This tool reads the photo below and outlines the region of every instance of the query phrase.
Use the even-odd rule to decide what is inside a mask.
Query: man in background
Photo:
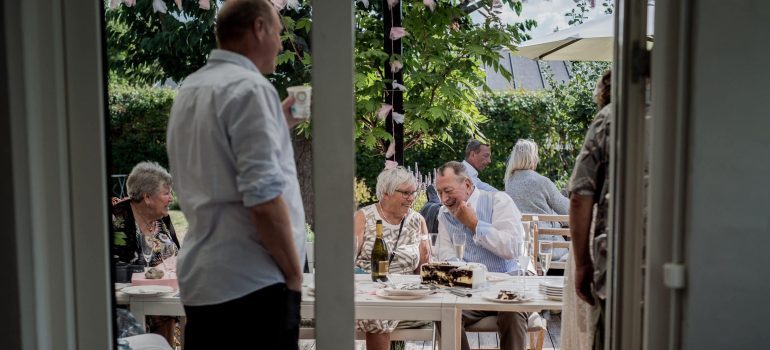
[[[484,182],[479,179],[479,172],[483,171],[491,162],[491,147],[475,139],[471,139],[466,146],[465,151],[465,159],[462,163],[465,167],[466,173],[475,186],[485,191],[499,191],[492,186]]]

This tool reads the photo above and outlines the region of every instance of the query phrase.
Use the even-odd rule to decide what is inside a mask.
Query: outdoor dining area
[[[353,275],[354,289],[355,319],[382,319],[428,321],[424,327],[397,329],[390,335],[392,341],[407,341],[406,349],[460,349],[462,312],[468,310],[529,313],[527,328],[529,350],[558,349],[558,322],[545,318],[557,318],[562,306],[564,276],[545,276],[549,268],[559,270],[558,262],[550,262],[551,241],[539,240],[541,234],[570,234],[568,229],[539,228],[541,223],[567,221],[566,215],[544,215],[524,214],[522,218],[527,236],[526,244],[531,252],[541,251],[545,253],[525,255],[527,274],[522,275],[488,272],[483,265],[480,274],[484,281],[476,281],[470,286],[451,286],[436,284],[419,275],[388,274],[387,282],[373,282],[371,274],[357,271]],[[147,316],[185,316],[184,309],[181,302],[174,272],[167,270],[168,278],[146,279],[143,273],[134,273],[132,283],[116,283],[115,298],[117,305],[127,308],[142,328],[146,327]],[[300,349],[313,349],[315,331],[313,324],[316,293],[324,293],[315,288],[315,275],[311,272],[303,274],[301,315],[304,320],[300,329]],[[474,349],[499,348],[496,321],[493,315],[482,320],[465,329],[470,333],[469,342]],[[555,327],[556,334],[549,334],[549,327]],[[359,331],[356,338],[363,340],[363,334]],[[468,263],[455,263],[458,268]],[[438,248],[434,246],[434,255]]]

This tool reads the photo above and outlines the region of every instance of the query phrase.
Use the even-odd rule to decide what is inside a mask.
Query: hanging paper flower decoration
[[[393,121],[398,124],[403,124],[404,120],[404,114],[393,112]]]
[[[400,61],[396,60],[394,60],[390,62],[391,72],[394,73],[395,73],[401,70],[403,66],[403,65]]]
[[[392,157],[395,153],[395,143],[393,142],[391,142],[386,152],[385,157],[388,158]]]
[[[113,9],[117,8],[119,4],[119,0],[110,0],[109,4],[109,8],[112,9]]]
[[[182,5],[182,0],[175,0],[175,2],[177,6],[177,8],[181,11],[183,10]]]
[[[287,4],[287,8],[289,8],[295,10],[299,8],[300,4],[299,5],[299,0],[288,0]]]
[[[167,12],[167,8],[163,0],[153,0],[153,8],[154,12],[168,13]]]
[[[391,31],[389,36],[391,40],[397,40],[409,34],[408,33],[403,27],[393,27],[392,26]]]
[[[389,104],[383,103],[381,107],[378,112],[378,118],[382,120],[383,120],[387,117],[388,113],[392,110],[393,106]]]
[[[210,0],[199,0],[199,8],[205,10],[210,10]]]
[[[136,0],[124,0],[124,4],[128,7],[133,7],[135,4]]]
[[[369,6],[369,1],[367,0],[359,0],[359,2],[361,2],[364,6],[366,8],[370,7]]]
[[[431,12],[435,11],[436,4],[434,0],[423,0],[423,4],[430,9]]]
[[[398,5],[399,0],[387,0],[388,6],[391,10],[397,3]]]
[[[271,1],[276,9],[280,10],[284,9],[287,5],[288,4],[288,0],[271,0]]]
[[[394,161],[390,160],[386,160],[385,163],[385,169],[388,170],[396,169],[398,167],[398,163]],[[392,143],[391,146],[393,145]]]
[[[404,91],[406,91],[406,87],[405,86],[398,83],[394,81],[392,84],[393,88],[397,90]]]

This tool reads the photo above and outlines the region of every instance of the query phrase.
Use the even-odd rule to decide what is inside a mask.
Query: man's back
[[[276,91],[245,57],[226,51],[214,50],[207,65],[184,81],[175,101],[169,122],[167,144],[170,164],[181,207],[191,224],[179,257],[179,279],[184,305],[201,305],[218,303],[243,296],[260,288],[283,281],[283,276],[259,240],[249,208],[281,194],[288,204],[296,250],[304,254],[304,217],[294,163],[291,141]],[[209,285],[217,288],[200,288]]]

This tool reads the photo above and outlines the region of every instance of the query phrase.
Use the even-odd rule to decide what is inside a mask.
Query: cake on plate
[[[478,263],[450,262],[435,262],[425,264],[421,266],[420,275],[422,284],[433,284],[454,287],[479,288],[486,283],[486,266]]]

